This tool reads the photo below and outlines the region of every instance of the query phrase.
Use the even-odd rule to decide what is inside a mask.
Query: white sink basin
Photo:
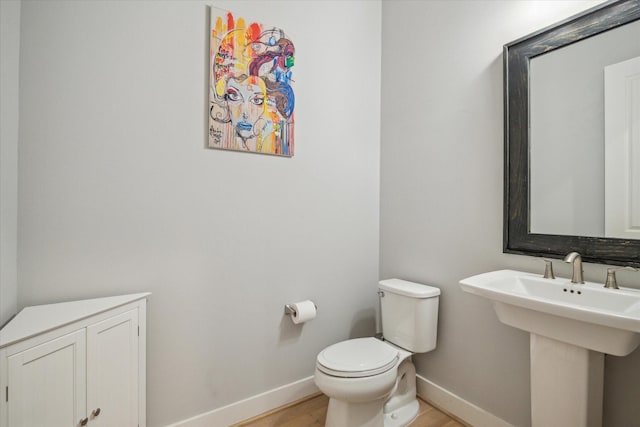
[[[632,289],[607,289],[597,283],[572,284],[568,278],[544,279],[539,275],[511,270],[500,270],[470,277],[459,281],[463,290],[492,300],[496,312],[501,322],[526,331],[587,349],[619,356],[626,356],[640,345],[640,291]]]

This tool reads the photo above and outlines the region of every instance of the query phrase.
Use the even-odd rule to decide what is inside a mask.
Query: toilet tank
[[[415,353],[421,353],[433,350],[436,346],[438,311],[440,289],[438,288],[399,279],[387,279],[379,282],[380,297],[381,305],[382,331],[384,339],[402,348]]]

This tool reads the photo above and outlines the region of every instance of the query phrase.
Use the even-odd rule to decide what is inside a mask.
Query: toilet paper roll
[[[291,318],[294,324],[299,324],[314,319],[316,316],[317,310],[315,304],[309,300],[298,302],[290,305],[295,311],[291,314]]]

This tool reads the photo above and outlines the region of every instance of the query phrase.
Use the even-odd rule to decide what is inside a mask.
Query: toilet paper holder
[[[295,308],[292,304],[285,304],[284,309],[284,314],[287,315],[292,315],[297,316],[297,314]],[[314,303],[315,308],[317,309],[317,305]]]

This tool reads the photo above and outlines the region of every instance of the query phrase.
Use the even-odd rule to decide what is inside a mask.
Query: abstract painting
[[[294,45],[282,29],[236,17],[230,12],[211,7],[209,115],[209,128],[208,147],[214,148],[292,157],[294,153],[294,116],[295,99],[293,87]]]

